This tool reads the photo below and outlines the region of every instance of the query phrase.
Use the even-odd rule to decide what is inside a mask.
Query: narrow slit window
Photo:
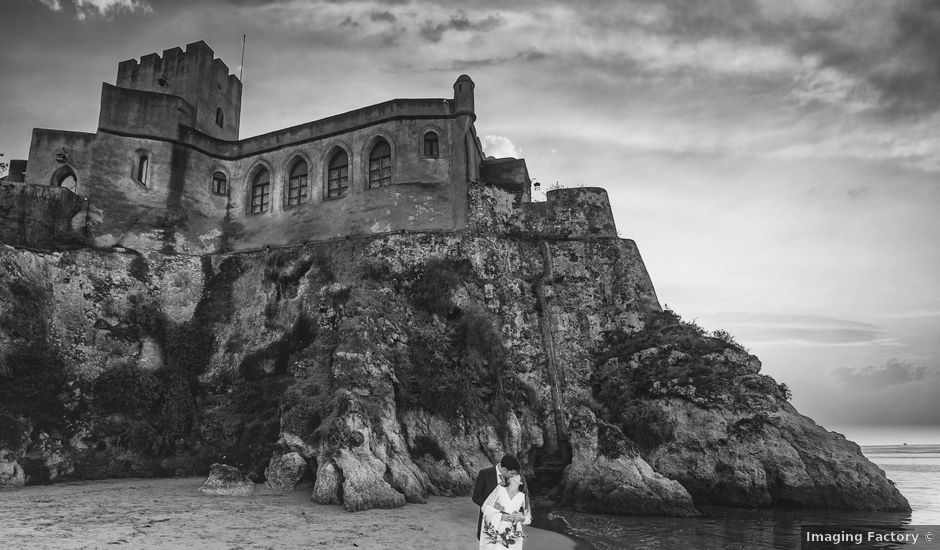
[[[149,157],[145,154],[140,154],[138,158],[136,177],[137,181],[145,185],[148,183],[147,178],[148,178],[149,164]]]
[[[216,113],[216,122],[217,126],[221,128],[224,127],[224,113],[222,109],[221,108],[217,108]]]
[[[388,142],[384,140],[380,140],[371,151],[369,162],[369,188],[376,188],[387,185],[391,183],[391,151]]]
[[[254,177],[251,190],[251,214],[257,214],[265,212],[269,209],[270,201],[270,173],[265,169],[261,169]]]
[[[287,206],[297,205],[307,200],[308,194],[308,170],[307,163],[302,160],[298,160],[294,165],[290,172],[288,184]]]
[[[349,164],[348,155],[343,151],[338,151],[332,158],[329,165],[327,197],[338,197],[346,195],[348,191],[349,171]]]

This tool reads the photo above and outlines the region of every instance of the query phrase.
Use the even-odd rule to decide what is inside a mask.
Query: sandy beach
[[[166,549],[195,548],[212,550],[287,549],[427,549],[470,550],[478,548],[474,533],[477,509],[469,497],[431,497],[424,505],[407,505],[403,508],[350,513],[337,506],[316,505],[309,500],[309,491],[279,492],[260,485],[254,495],[247,497],[206,496],[198,491],[203,478],[176,478],[172,479],[131,479],[78,482],[0,490],[0,547],[14,549],[82,549],[127,548]],[[554,532],[529,527],[526,548],[544,550],[575,549],[574,541]]]

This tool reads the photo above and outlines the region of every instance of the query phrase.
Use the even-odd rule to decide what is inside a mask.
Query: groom
[[[497,465],[492,467],[482,469],[478,474],[475,483],[472,499],[480,508],[488,497],[496,487],[499,484],[505,485],[505,480],[512,475],[519,473],[520,467],[519,461],[512,454],[505,454]],[[477,534],[477,539],[479,539],[483,516],[482,508],[478,516]]]

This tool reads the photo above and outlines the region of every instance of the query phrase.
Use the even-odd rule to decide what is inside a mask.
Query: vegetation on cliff
[[[631,332],[608,332],[597,356],[591,381],[595,412],[602,421],[611,422],[636,444],[641,455],[658,471],[682,483],[697,503],[754,506],[797,506],[860,509],[910,510],[906,501],[878,468],[863,457],[858,447],[838,434],[828,432],[792,409],[789,388],[760,373],[760,362],[723,331],[709,334],[695,324],[684,322],[672,311],[646,313],[641,329]]]
[[[296,474],[315,477],[314,500],[355,510],[422,501],[428,494],[466,494],[477,471],[508,450],[522,456],[529,469],[566,468],[570,490],[556,492],[585,508],[633,513],[694,514],[691,498],[718,494],[722,503],[842,505],[856,497],[842,480],[814,501],[811,487],[838,467],[810,447],[842,448],[846,463],[864,459],[808,427],[789,406],[787,389],[759,373],[760,363],[724,333],[708,334],[669,311],[661,312],[635,247],[619,241],[555,242],[468,235],[394,235],[203,258],[81,251],[45,256],[23,251],[1,251],[0,309],[0,473],[29,465],[26,483],[75,477],[205,473],[213,462],[229,463],[261,482],[273,464],[300,464]],[[883,478],[867,471],[860,480],[866,492],[894,502]],[[759,464],[745,461],[762,444],[791,461],[785,463],[765,453]],[[752,471],[757,492],[735,484],[733,472]]]

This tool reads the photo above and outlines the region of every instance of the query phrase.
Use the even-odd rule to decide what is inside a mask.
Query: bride
[[[482,506],[483,520],[480,536],[480,550],[500,550],[504,549],[521,550],[523,546],[524,535],[522,525],[527,525],[531,523],[531,510],[529,500],[522,476],[518,474],[514,474],[507,478],[505,486],[498,485],[489,496]]]

